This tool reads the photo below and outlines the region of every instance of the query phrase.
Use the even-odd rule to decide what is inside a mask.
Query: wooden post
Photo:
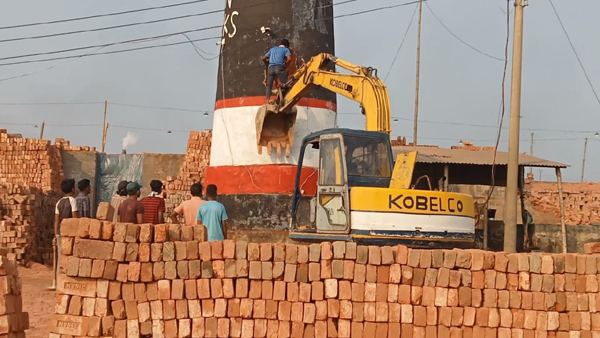
[[[107,112],[107,101],[105,101],[104,117],[103,122],[103,128],[102,139],[101,152],[104,153],[105,151],[106,136],[107,126],[106,120]]]
[[[43,139],[44,130],[45,126],[45,122],[42,122],[41,127],[39,140],[40,138],[40,140]]]
[[[448,192],[449,180],[449,166],[450,165],[446,164],[444,166],[444,174],[445,178],[444,185],[444,191],[447,192]]]
[[[530,155],[533,156],[534,139],[534,134],[532,131],[531,135],[530,148]],[[531,175],[533,172],[533,167],[530,167],[530,171],[529,171]]]
[[[582,165],[581,182],[585,182],[584,181],[585,166],[586,156],[587,150],[588,138],[585,138],[584,152],[583,156]]]
[[[562,247],[563,253],[567,253],[567,240],[565,220],[565,210],[563,194],[562,180],[561,169],[556,167],[556,172],[558,187],[559,199],[561,214],[561,223],[562,243]]]
[[[105,151],[105,146],[107,138],[107,132],[110,124],[106,123],[103,134],[102,152],[103,154]]]

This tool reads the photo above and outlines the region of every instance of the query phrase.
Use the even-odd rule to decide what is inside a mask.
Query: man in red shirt
[[[152,191],[150,195],[141,199],[141,203],[144,205],[144,220],[146,223],[159,224],[164,224],[164,214],[166,210],[165,200],[161,195],[162,190],[163,186],[162,182],[158,180],[152,180],[150,184]]]

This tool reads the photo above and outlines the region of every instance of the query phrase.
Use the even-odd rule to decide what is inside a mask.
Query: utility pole
[[[588,138],[585,138],[584,153],[583,152],[582,169],[581,178],[581,182],[585,182],[584,181],[585,165],[586,157],[587,150]]]
[[[41,126],[40,135],[39,139],[42,140],[43,138],[44,130],[45,126],[45,122],[46,121],[42,122]]]
[[[102,141],[101,148],[101,152],[104,153],[105,149],[106,136],[107,124],[106,126],[107,107],[107,101],[105,101],[104,117],[103,122]]]
[[[104,153],[105,146],[107,137],[107,133],[109,126],[109,125],[107,122],[103,132],[103,136],[102,149],[102,153]]]
[[[531,135],[530,150],[530,155],[533,156],[534,139],[534,134],[532,131]],[[530,167],[530,174],[534,173],[533,172],[533,167]]]
[[[515,10],[513,46],[512,80],[511,87],[510,119],[509,136],[509,149],[507,171],[507,183],[505,199],[504,236],[504,251],[511,253],[516,253],[517,235],[517,202],[518,198],[519,164],[519,145],[520,123],[521,87],[522,55],[523,37],[523,16],[524,8],[527,4],[527,0],[514,0]]]
[[[420,70],[420,55],[421,33],[422,11],[423,0],[419,0],[419,12],[418,35],[417,47],[416,70],[416,85],[415,108],[414,116],[413,139],[413,143],[416,147],[417,144],[418,124],[419,100]]]

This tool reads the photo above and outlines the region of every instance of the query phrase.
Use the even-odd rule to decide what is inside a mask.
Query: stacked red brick
[[[496,337],[500,338],[595,337],[600,335],[600,298],[598,292],[600,256],[588,255],[512,254],[457,250],[410,250],[403,246],[388,247],[364,246],[342,242],[307,245],[259,244],[240,241],[205,242],[205,229],[178,226],[117,224],[92,220],[70,220],[63,225],[62,251],[66,276],[60,278],[57,314],[52,317],[53,338],[60,334],[81,337],[111,336],[116,337],[342,337]]]
[[[43,191],[51,191],[59,185],[62,174],[62,168],[60,154],[55,148],[50,145],[50,141],[45,140],[18,138],[14,138],[7,134],[5,129],[0,129],[0,183],[10,183],[35,187]]]
[[[167,185],[167,190],[172,191],[176,191],[189,192],[189,189],[192,184],[198,182],[203,182],[204,178],[204,170],[209,165],[211,145],[212,135],[212,131],[207,130],[203,132],[191,131],[187,147],[187,154],[184,162],[180,169],[178,177],[168,180]]]
[[[0,183],[0,246],[4,251],[9,259],[16,259],[19,263],[24,263],[32,259],[52,264],[52,249],[50,245],[53,235],[54,205],[57,199],[56,193],[42,193],[37,189],[18,184]]]
[[[567,182],[563,184],[563,194],[565,202],[565,216],[567,225],[587,225],[600,223],[600,184],[588,182],[586,183],[577,183]],[[534,182],[526,185],[526,197],[536,211],[551,213],[555,216],[555,223],[559,224],[560,220],[560,208],[557,183],[548,182]]]
[[[184,162],[180,169],[177,178],[169,177],[167,180],[166,187],[168,195],[166,202],[167,206],[167,212],[170,214],[175,207],[185,200],[189,198],[191,185],[199,182],[204,183],[204,174],[205,168],[209,166],[210,157],[212,134],[212,130],[207,130],[203,132],[191,131],[187,147],[187,154]]]
[[[66,140],[63,138],[56,138],[55,140],[55,144],[56,148],[63,150],[70,151],[96,151],[96,147],[84,146],[72,146],[70,145],[70,141]]]
[[[21,281],[14,261],[8,259],[0,255],[0,338],[25,338],[25,330],[29,328],[29,320],[28,313],[23,311],[22,307],[21,286]]]

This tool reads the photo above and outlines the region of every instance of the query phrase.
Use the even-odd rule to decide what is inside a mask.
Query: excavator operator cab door
[[[350,225],[349,195],[348,190],[347,170],[345,160],[345,154],[343,138],[342,134],[329,134],[327,135],[322,135],[319,140],[319,173],[317,189],[316,210],[316,227],[318,233],[349,233]]]

